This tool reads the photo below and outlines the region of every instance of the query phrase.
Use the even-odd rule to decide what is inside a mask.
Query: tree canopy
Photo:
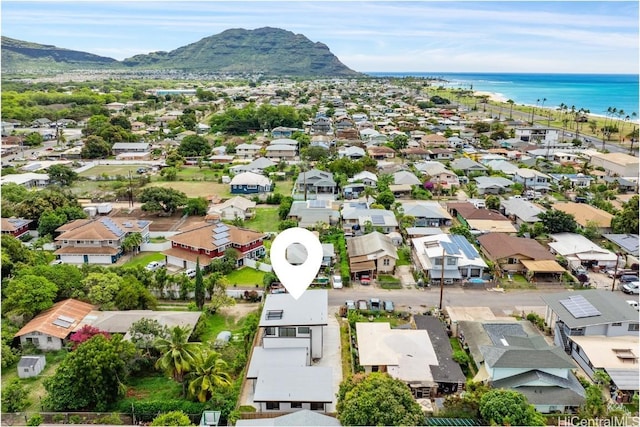
[[[189,135],[184,137],[178,149],[179,154],[185,157],[205,156],[211,153],[211,145],[204,137],[196,135]]]
[[[78,174],[73,170],[67,166],[59,164],[49,166],[47,172],[52,183],[56,183],[62,186],[70,186],[74,181],[78,179]]]
[[[550,234],[565,232],[575,232],[577,224],[573,215],[554,209],[550,209],[545,212],[538,214],[538,217],[541,221],[546,232]]]
[[[180,191],[171,188],[155,187],[150,187],[143,189],[138,200],[144,204],[140,208],[145,211],[160,211],[169,215],[173,214],[177,209],[186,205],[188,201],[186,194]]]
[[[46,278],[33,275],[26,275],[10,280],[4,292],[6,297],[3,305],[5,310],[12,311],[18,314],[22,314],[30,318],[52,306],[58,290],[57,286]]]
[[[419,404],[414,400],[410,390],[406,384],[399,380],[395,379],[384,373],[372,373],[368,375],[357,374],[346,379],[340,384],[337,407],[338,417],[342,425],[349,426],[378,425],[392,426],[409,425],[424,425],[424,415]]]
[[[639,196],[635,195],[627,202],[623,206],[622,211],[616,214],[612,221],[611,225],[614,233],[631,234],[638,234],[640,229],[639,224],[640,217],[639,204]]]
[[[530,426],[541,426],[545,425],[543,416],[536,412],[533,406],[529,404],[525,396],[517,391],[502,389],[497,389],[485,393],[480,400],[480,413],[483,419],[491,425]]]

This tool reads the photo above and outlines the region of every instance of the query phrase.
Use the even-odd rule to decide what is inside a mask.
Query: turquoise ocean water
[[[623,74],[555,74],[521,73],[407,73],[369,72],[368,75],[378,77],[386,76],[393,77],[431,77],[440,78],[447,81],[443,86],[496,93],[507,99],[512,99],[516,104],[541,105],[545,97],[544,107],[557,107],[563,103],[569,107],[575,106],[576,110],[587,109],[593,114],[606,115],[609,107],[624,111],[629,117],[634,112],[640,115],[639,98],[639,76]]]

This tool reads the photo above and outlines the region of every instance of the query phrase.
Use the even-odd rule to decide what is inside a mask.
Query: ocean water
[[[606,115],[609,107],[624,111],[634,121],[640,117],[631,117],[633,112],[640,114],[639,97],[639,76],[624,74],[549,74],[527,73],[399,73],[369,72],[368,75],[379,77],[431,77],[446,80],[442,86],[494,93],[505,99],[511,99],[518,105],[542,105],[542,101],[545,97],[544,107],[556,108],[563,103],[569,107],[574,106],[576,110],[583,109],[589,110],[590,114]]]

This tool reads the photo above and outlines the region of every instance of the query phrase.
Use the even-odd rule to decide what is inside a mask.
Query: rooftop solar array
[[[224,233],[229,231],[229,227],[224,224],[219,224],[213,229],[213,233],[217,234],[220,233]]]
[[[72,324],[72,322],[67,322],[58,318],[52,322],[54,325],[62,327],[66,329],[68,329]]]
[[[106,217],[100,220],[107,229],[117,236],[119,237],[125,234],[125,232],[114,222],[110,218]]]
[[[310,200],[308,201],[309,205],[308,204],[309,208],[324,208],[325,206],[325,201],[321,199],[320,200],[316,199],[317,200]]]
[[[449,255],[456,255],[460,253],[460,251],[457,245],[453,243],[443,241],[439,243],[444,249],[446,254]]]
[[[139,228],[143,228],[150,223],[148,222],[150,221],[142,220],[137,220],[137,223]]]
[[[468,259],[473,259],[478,257],[479,255],[477,251],[465,237],[460,235],[450,235],[451,241],[456,244]]]
[[[562,304],[570,313],[575,318],[581,318],[592,317],[601,315],[601,312],[595,308],[592,304],[581,295],[574,295],[564,299],[558,301]]]
[[[384,217],[383,215],[372,215],[371,218],[372,224],[377,225],[383,225],[385,224]]]
[[[58,318],[59,319],[66,322],[71,323],[72,323],[76,320],[75,319],[67,316],[61,315],[59,315]]]
[[[213,242],[215,246],[219,247],[224,245],[230,242],[230,239],[227,237],[221,237],[215,236]]]

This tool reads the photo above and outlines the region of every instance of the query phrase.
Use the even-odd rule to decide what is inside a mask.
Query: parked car
[[[383,304],[384,306],[384,310],[387,312],[393,312],[394,310],[394,306],[392,301],[388,300],[386,302],[385,300]]]
[[[626,300],[627,304],[629,304],[629,305],[637,310],[640,310],[638,301],[634,300]]]
[[[627,274],[626,275],[622,275],[619,279],[620,283],[625,283],[638,282],[638,275],[631,275]]]
[[[157,261],[153,261],[149,263],[148,263],[145,269],[149,271],[155,271],[163,267],[164,267],[164,262]]]
[[[379,298],[371,298],[370,301],[370,309],[372,310],[379,311],[381,308],[381,302]]]
[[[342,277],[339,275],[334,275],[333,277],[332,275],[333,288],[335,289],[339,289],[343,288]]]
[[[195,278],[196,274],[196,270],[192,268],[185,270],[184,274],[190,278]]]
[[[640,282],[635,281],[637,282],[624,283],[621,287],[621,289],[624,293],[629,294],[640,294]]]
[[[638,272],[630,269],[618,269],[617,271],[614,269],[608,269],[606,270],[605,271],[605,275],[606,273],[608,277],[612,278],[614,277],[619,278],[624,275],[634,275]]]
[[[369,308],[368,304],[366,300],[358,300],[357,302],[357,306],[358,310],[365,311],[369,309]]]
[[[371,281],[370,276],[365,274],[360,276],[360,281],[361,285],[370,285]]]
[[[346,300],[345,303],[345,305],[348,310],[352,310],[356,308],[355,302],[352,300]]]

